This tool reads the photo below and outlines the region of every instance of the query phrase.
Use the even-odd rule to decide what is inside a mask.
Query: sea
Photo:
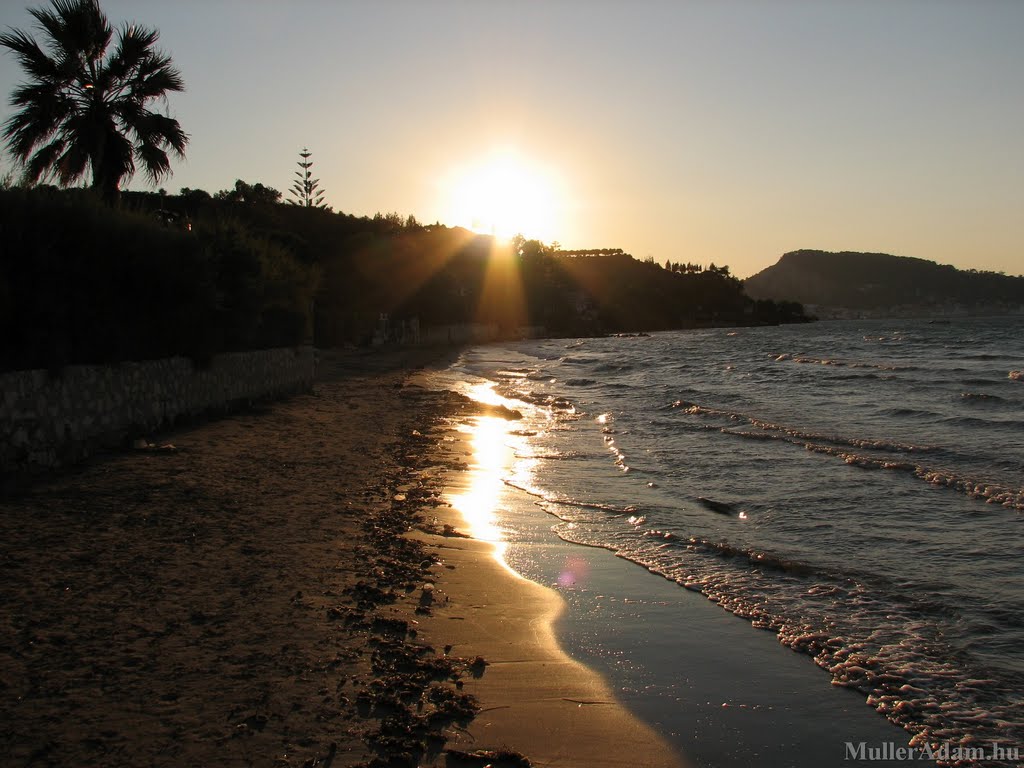
[[[444,385],[515,412],[500,438],[513,457],[501,467],[501,483],[529,501],[529,513],[497,514],[492,523],[513,549],[507,559],[525,575],[571,594],[586,574],[515,562],[514,543],[541,530],[581,553],[596,548],[635,565],[629,578],[640,592],[661,596],[645,617],[644,632],[672,637],[688,619],[672,594],[698,599],[719,614],[742,618],[729,631],[774,638],[778,658],[800,655],[815,682],[850,691],[846,700],[868,705],[893,724],[894,743],[940,755],[939,764],[1019,765],[1011,749],[1024,747],[1024,317],[933,320],[845,320],[776,327],[707,329],[600,338],[531,340],[469,347],[445,374]],[[585,613],[598,630],[565,620],[565,643],[611,676],[615,686],[665,710],[682,695],[640,660],[622,664],[630,645],[599,629],[615,611]],[[974,758],[943,761],[938,749],[997,747]],[[672,664],[687,676],[685,658]]]

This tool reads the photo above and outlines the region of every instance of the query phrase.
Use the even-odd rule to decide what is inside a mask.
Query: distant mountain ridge
[[[1024,312],[1024,277],[1012,277],[997,273],[962,270],[922,259],[875,253],[799,250],[784,254],[778,262],[744,281],[745,292],[752,298],[797,301],[824,316],[854,312],[867,315],[1010,313]]]

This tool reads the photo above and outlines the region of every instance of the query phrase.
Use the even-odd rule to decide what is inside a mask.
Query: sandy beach
[[[466,537],[443,496],[466,474],[466,450],[454,436],[453,419],[479,408],[463,398],[430,391],[407,379],[415,369],[447,362],[436,350],[372,355],[351,354],[324,359],[315,392],[153,438],[159,448],[109,455],[39,483],[0,503],[2,639],[0,646],[0,752],[6,765],[196,765],[259,766],[527,764],[588,765],[678,765],[678,757],[616,702],[604,680],[560,651],[551,629],[561,598],[505,569],[493,556],[493,545]]]

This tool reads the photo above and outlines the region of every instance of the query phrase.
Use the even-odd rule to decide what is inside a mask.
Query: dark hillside
[[[762,299],[789,299],[816,306],[875,311],[914,308],[929,311],[941,311],[956,308],[984,310],[1013,310],[1024,304],[1024,277],[1011,277],[992,272],[967,271],[917,258],[902,257],[879,253],[837,252],[802,250],[784,254],[779,262],[746,280],[744,286],[750,297]]]

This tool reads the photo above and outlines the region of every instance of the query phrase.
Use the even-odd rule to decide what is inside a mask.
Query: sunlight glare
[[[470,537],[493,544],[495,559],[512,573],[522,578],[505,559],[508,544],[505,532],[499,524],[499,508],[508,490],[504,479],[516,463],[516,439],[512,434],[511,424],[507,419],[491,416],[476,416],[468,424],[459,425],[458,429],[467,434],[471,453],[470,467],[465,476],[466,485],[461,492],[450,495],[449,500],[465,521]],[[517,404],[496,393],[492,382],[483,382],[467,386],[463,393],[482,404],[512,406]]]
[[[504,553],[507,547],[502,529],[498,525],[496,512],[499,501],[505,489],[503,477],[508,461],[506,443],[508,428],[506,420],[494,417],[477,417],[469,428],[473,462],[468,474],[468,486],[463,493],[450,497],[451,505],[460,513],[466,522],[470,537],[493,544],[495,548],[494,556],[504,565]]]
[[[517,233],[529,238],[549,242],[557,238],[560,185],[554,173],[529,162],[513,152],[502,152],[454,174],[445,185],[447,189],[450,221],[481,234],[493,235],[500,240],[507,240]]]

